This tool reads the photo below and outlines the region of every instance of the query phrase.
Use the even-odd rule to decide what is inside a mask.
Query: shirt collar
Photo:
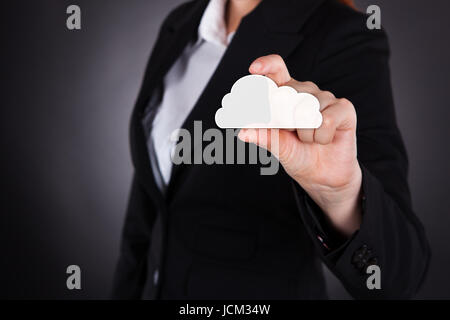
[[[226,32],[225,13],[226,4],[227,0],[210,0],[205,10],[200,22],[198,30],[199,37],[198,38],[199,42],[203,40],[210,42],[217,45],[226,47],[231,39],[232,34],[227,36]]]

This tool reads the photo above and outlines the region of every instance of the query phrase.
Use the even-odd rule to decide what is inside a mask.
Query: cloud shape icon
[[[316,97],[308,93],[299,93],[293,88],[289,86],[284,86],[278,87],[274,81],[267,77],[260,75],[247,75],[237,80],[233,85],[230,92],[223,97],[222,102],[222,107],[218,109],[215,115],[216,124],[221,128],[281,128],[285,129],[304,128],[318,128],[322,123],[322,116],[320,112],[320,104]]]

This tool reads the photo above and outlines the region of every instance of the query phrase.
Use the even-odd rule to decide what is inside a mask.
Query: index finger
[[[285,63],[281,56],[274,54],[263,56],[253,61],[249,68],[249,71],[251,74],[264,75],[268,77],[274,81],[279,87],[289,82],[291,78]]]

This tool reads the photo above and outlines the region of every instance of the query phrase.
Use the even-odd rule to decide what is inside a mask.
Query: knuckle
[[[316,142],[323,145],[325,144],[329,144],[331,142],[332,136],[331,130],[319,130],[321,129],[317,130],[314,137]]]
[[[306,82],[302,82],[302,84],[309,87],[315,91],[320,89],[318,87],[314,82],[310,81],[304,81]]]
[[[339,104],[343,106],[344,108],[349,109],[353,109],[353,105],[348,99],[344,98],[339,98],[341,99],[338,99]]]
[[[334,94],[332,92],[328,91],[323,91],[322,93],[324,96],[325,97],[330,100],[334,100],[335,98]]]
[[[353,104],[348,99],[344,98],[342,98],[342,104],[346,111],[348,112],[350,118],[351,116],[352,120],[356,121],[356,111]]]
[[[346,121],[348,121],[349,125],[353,127],[356,126],[357,118],[356,111],[353,105],[349,100],[345,98],[341,98],[340,100],[339,98],[339,104],[341,107],[346,116]]]
[[[322,123],[322,127],[327,128],[332,128],[334,126],[335,120],[334,118],[329,115],[325,114],[324,113]]]
[[[284,61],[280,55],[276,54],[271,54],[267,56],[266,55],[267,60],[271,62],[270,63],[278,69],[282,68],[284,64]]]
[[[270,57],[271,57],[275,60],[279,61],[283,61],[282,57],[278,54],[271,54]]]
[[[299,129],[298,131],[297,129],[298,137],[299,137],[301,141],[306,142],[312,142],[314,137],[314,130],[308,129]]]

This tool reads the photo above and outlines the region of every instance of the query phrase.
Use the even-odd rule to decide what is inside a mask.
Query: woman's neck
[[[226,7],[226,17],[225,17],[227,29],[227,34],[229,34],[236,31],[243,17],[252,11],[262,0],[228,0]]]

